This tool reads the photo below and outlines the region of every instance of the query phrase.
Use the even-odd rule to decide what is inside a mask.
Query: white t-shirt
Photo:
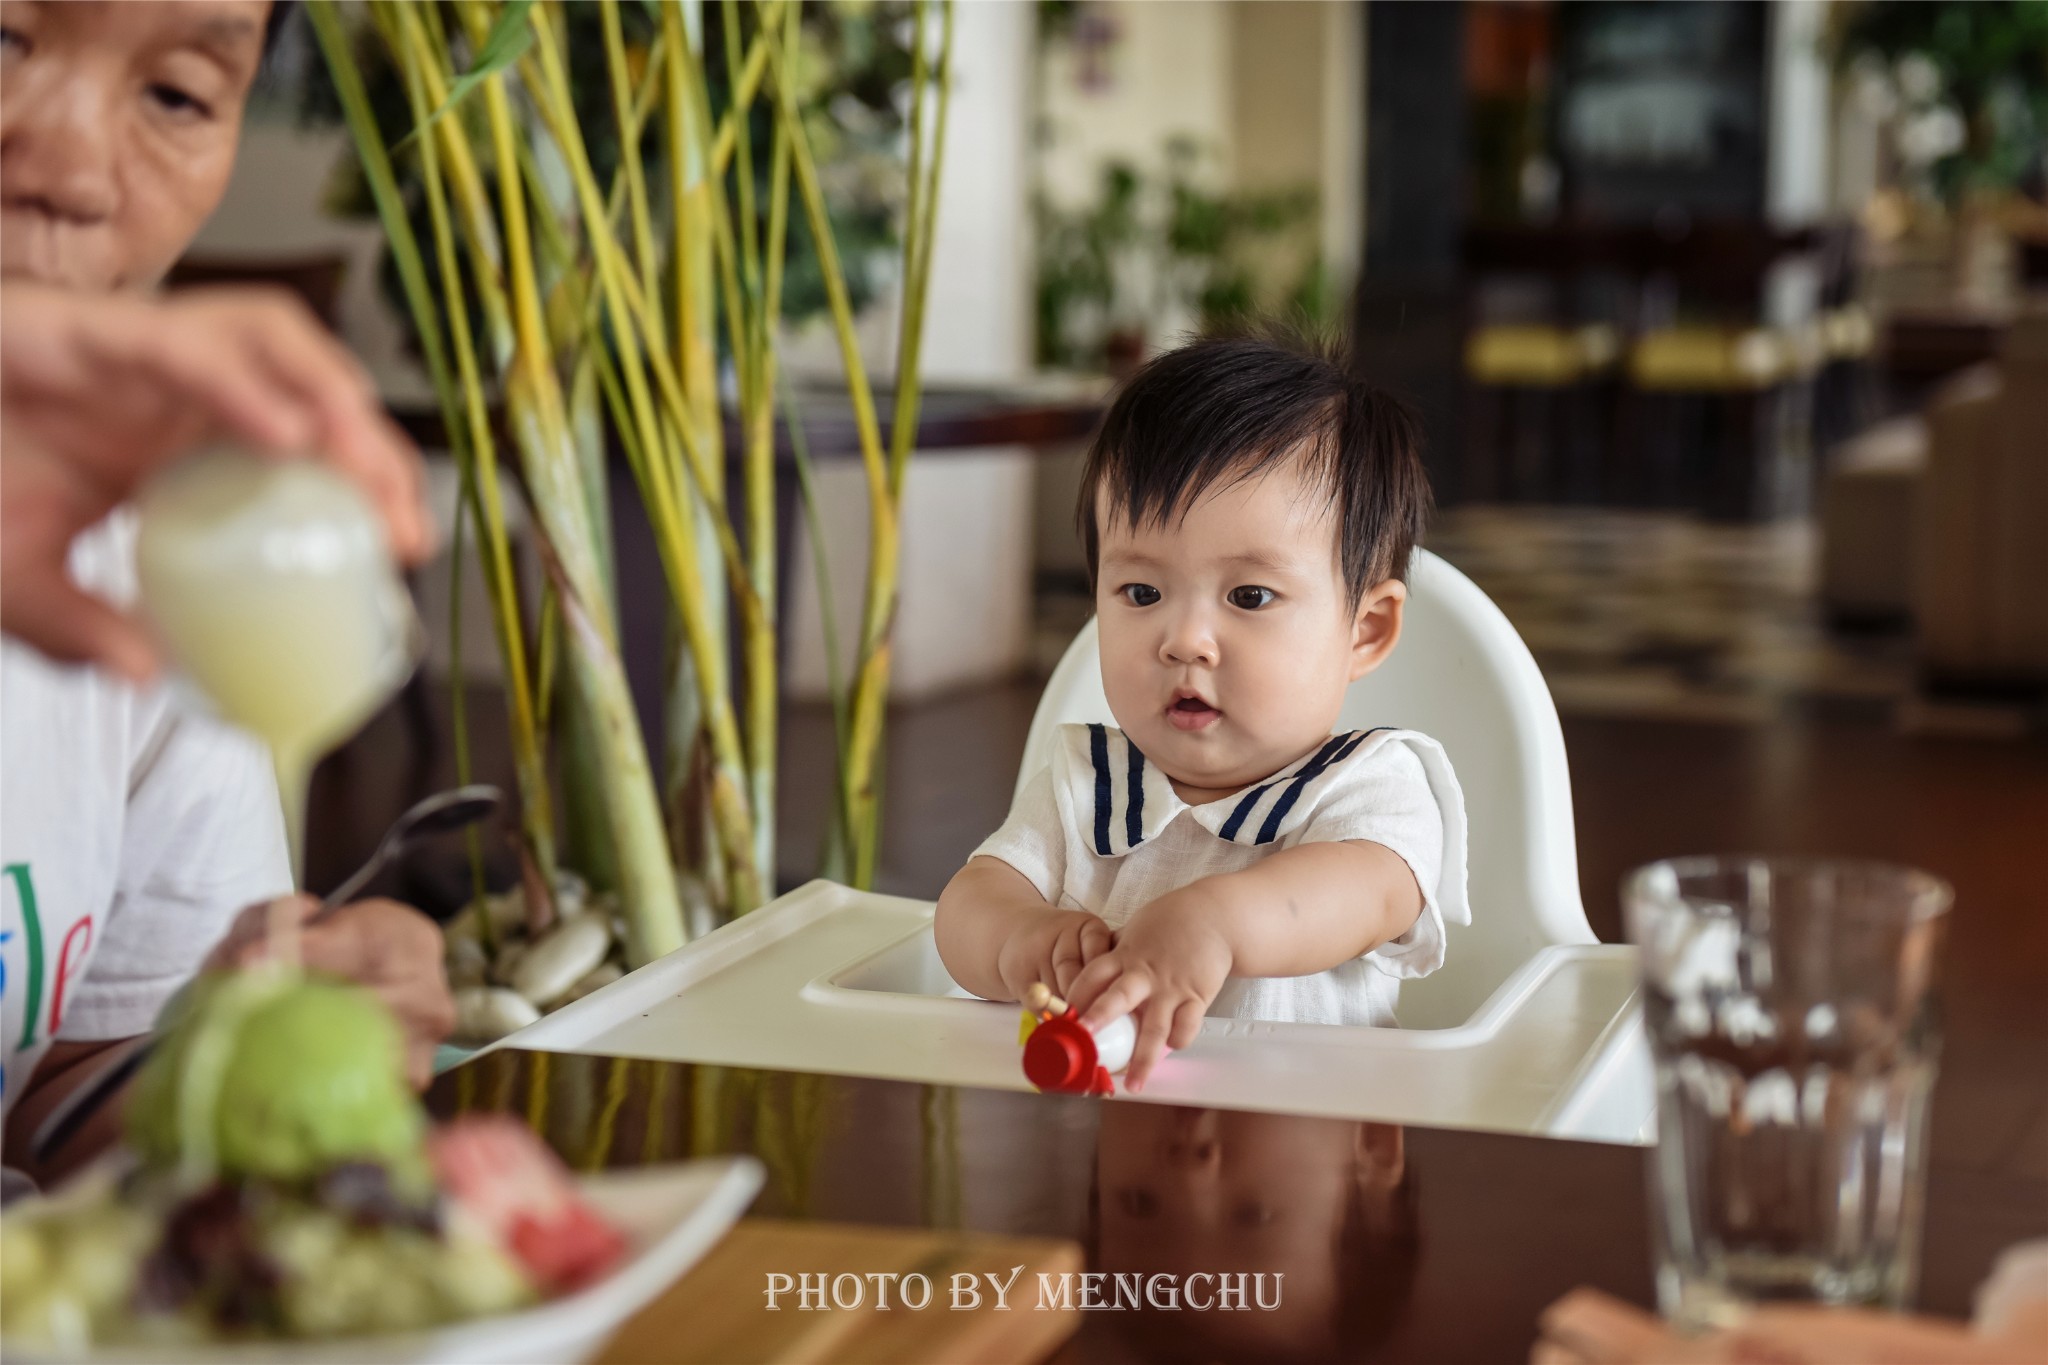
[[[1466,897],[1466,825],[1461,791],[1440,744],[1417,732],[1389,729],[1344,733],[1264,781],[1222,799],[1192,808],[1175,793],[1169,779],[1113,726],[1075,723],[1057,731],[1050,766],[1025,786],[1003,827],[975,851],[1008,864],[1030,880],[1050,904],[1095,913],[1114,929],[1159,896],[1203,878],[1242,869],[1275,852],[1312,842],[1366,840],[1385,846],[1408,862],[1425,903],[1414,927],[1397,939],[1321,973],[1293,978],[1230,978],[1207,1011],[1210,1016],[1292,1022],[1393,1026],[1400,979],[1428,975],[1445,960],[1445,922],[1470,923]]]
[[[282,812],[266,750],[252,737],[178,708],[160,687],[138,689],[94,670],[57,665],[23,644],[0,641],[0,981],[0,1113],[12,1105],[52,1038],[90,1042],[146,1033],[163,1003],[195,970],[241,908],[292,889]],[[133,599],[133,518],[119,513],[76,542],[70,564],[75,581],[113,601]]]

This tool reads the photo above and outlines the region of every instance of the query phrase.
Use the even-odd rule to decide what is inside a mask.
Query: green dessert
[[[0,1230],[0,1333],[8,1350],[31,1345],[78,1352],[106,1342],[152,1345],[273,1337],[323,1337],[411,1331],[513,1309],[587,1282],[624,1254],[621,1237],[582,1204],[565,1170],[530,1132],[504,1117],[470,1116],[432,1131],[403,1078],[400,1031],[379,1002],[355,988],[270,966],[195,982],[129,1098],[129,1167],[106,1163],[54,1196],[11,1204]]]
[[[215,1169],[229,1175],[299,1180],[339,1162],[381,1162],[396,1176],[418,1178],[424,1119],[402,1076],[402,1038],[394,1021],[374,998],[350,986],[315,980],[287,982],[272,974],[244,973],[211,977],[199,983],[161,1048],[138,1077],[127,1113],[130,1142],[144,1161]]]

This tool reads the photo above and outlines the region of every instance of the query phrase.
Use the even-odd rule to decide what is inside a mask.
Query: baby
[[[1191,1044],[1204,1016],[1390,1026],[1401,978],[1427,975],[1443,962],[1446,920],[1466,922],[1463,800],[1440,746],[1422,734],[1388,728],[1332,735],[1348,685],[1385,661],[1400,637],[1407,565],[1430,501],[1412,416],[1329,358],[1258,338],[1202,340],[1152,361],[1119,394],[1087,459],[1078,513],[1096,597],[1103,688],[1117,725],[1064,725],[1048,767],[1025,788],[1006,822],[950,881],[937,905],[937,947],[959,985],[990,1000],[1018,1000],[1034,981],[1056,986],[1091,1028],[1135,1012],[1139,1031],[1126,1087],[1137,1092],[1165,1050]]]

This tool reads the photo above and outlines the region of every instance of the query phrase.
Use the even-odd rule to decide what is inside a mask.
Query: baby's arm
[[[951,879],[939,898],[934,925],[939,954],[954,980],[965,989],[990,1000],[1019,1000],[1031,984],[1041,981],[1064,993],[1086,964],[1110,948],[1110,932],[1102,920],[1086,912],[1060,910],[1049,904],[1027,877],[998,858],[977,855]]]
[[[1149,902],[1122,927],[1113,950],[1092,960],[1066,994],[1088,1026],[1098,1028],[1125,1013],[1139,1012],[1138,1033],[1127,1085],[1136,1092],[1164,1050],[1192,1043],[1208,1007],[1229,976],[1299,976],[1325,971],[1402,936],[1414,925],[1424,906],[1422,890],[1405,859],[1380,844],[1357,840],[1307,843],[1273,855],[1241,871],[1201,879]]]
[[[1241,871],[1203,879],[1149,905],[1142,915],[1178,896],[1196,891],[1232,948],[1232,976],[1277,977],[1308,975],[1328,970],[1402,936],[1416,923],[1424,904],[1421,888],[1407,862],[1389,848],[1367,840],[1307,843],[1269,857]]]

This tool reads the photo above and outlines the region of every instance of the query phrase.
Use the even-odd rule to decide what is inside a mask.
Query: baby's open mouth
[[[1221,711],[1197,696],[1184,696],[1175,700],[1167,709],[1168,720],[1177,728],[1188,731],[1201,729],[1220,718]]]

